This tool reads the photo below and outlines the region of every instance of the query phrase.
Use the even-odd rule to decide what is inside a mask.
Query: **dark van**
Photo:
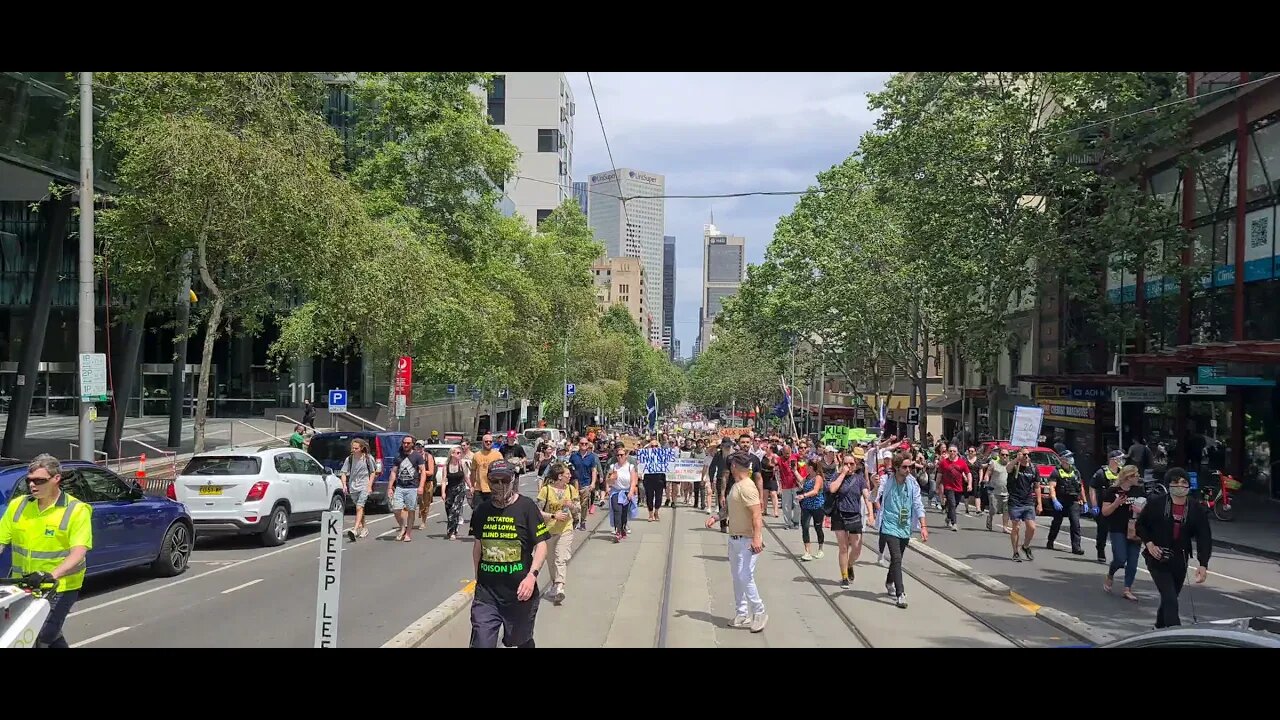
[[[312,437],[308,449],[309,454],[322,464],[326,469],[338,475],[345,460],[350,453],[351,440],[362,439],[367,443],[375,461],[376,479],[368,501],[374,506],[381,506],[389,511],[390,500],[386,491],[392,464],[383,460],[398,457],[401,442],[409,434],[401,432],[346,431],[318,433]]]

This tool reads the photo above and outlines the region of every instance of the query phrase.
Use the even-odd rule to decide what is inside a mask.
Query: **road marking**
[[[1013,602],[1034,615],[1042,606],[1031,601],[1018,593],[1010,591],[1009,597]]]
[[[70,645],[71,648],[78,648],[120,633],[129,630],[129,626],[117,628]]]
[[[1224,596],[1245,604],[1247,604],[1268,611],[1273,611],[1273,608],[1264,604],[1260,603],[1231,594],[1227,593],[1220,593]]]
[[[200,574],[180,578],[172,582],[98,604],[70,613],[67,618],[74,617],[141,597],[214,574],[312,544],[319,541],[321,537],[317,537],[256,556],[221,566]],[[391,516],[385,516],[367,521],[368,525],[383,520]]]
[[[263,581],[263,579],[259,578],[223,591],[220,593],[225,595],[254,585]]]

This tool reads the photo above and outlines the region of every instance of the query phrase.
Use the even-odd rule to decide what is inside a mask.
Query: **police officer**
[[[61,490],[62,475],[59,461],[51,455],[41,454],[30,463],[26,480],[30,495],[15,495],[8,504],[0,521],[0,552],[7,545],[12,546],[11,577],[22,577],[27,584],[37,586],[56,584],[56,592],[49,599],[51,608],[37,639],[37,647],[68,648],[68,644],[62,634],[63,624],[82,587],[86,566],[85,558],[92,545],[91,506],[72,497]]]
[[[1103,492],[1118,481],[1118,474],[1125,456],[1122,451],[1114,450],[1108,455],[1108,464],[1095,472],[1091,479],[1088,491],[1089,501],[1089,514],[1094,517],[1097,528],[1096,543],[1097,560],[1101,563],[1106,562],[1105,548],[1108,541],[1108,530],[1105,517],[1101,515],[1101,506],[1100,502]]]
[[[1061,527],[1064,517],[1068,517],[1072,554],[1083,556],[1084,552],[1081,546],[1081,537],[1080,514],[1087,508],[1087,504],[1080,475],[1071,463],[1065,462],[1049,476],[1049,486],[1050,498],[1054,511],[1046,547],[1051,551],[1054,547],[1054,541]]]

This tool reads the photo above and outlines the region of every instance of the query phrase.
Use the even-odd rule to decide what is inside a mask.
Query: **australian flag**
[[[789,415],[792,400],[791,391],[784,379],[780,378],[780,382],[783,393],[783,398],[773,409],[773,414],[779,418],[785,418]]]
[[[655,390],[651,390],[648,397],[647,404],[647,422],[650,432],[655,432],[657,427],[658,415],[658,402]]]

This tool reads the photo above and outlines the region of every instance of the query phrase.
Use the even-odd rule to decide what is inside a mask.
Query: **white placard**
[[[667,482],[685,482],[696,483],[701,481],[704,464],[702,460],[694,459],[676,459],[669,462],[667,476]]]
[[[99,353],[79,353],[80,387],[81,400],[97,401],[106,399],[108,394],[107,367],[106,355]]]
[[[1039,437],[1043,420],[1043,409],[1039,407],[1018,406],[1014,408],[1012,429],[1010,435],[1010,444],[1014,447],[1035,447],[1039,445]]]
[[[344,512],[340,511],[326,511],[322,514],[321,531],[321,553],[319,564],[314,648],[337,648],[341,566],[342,532]]]

